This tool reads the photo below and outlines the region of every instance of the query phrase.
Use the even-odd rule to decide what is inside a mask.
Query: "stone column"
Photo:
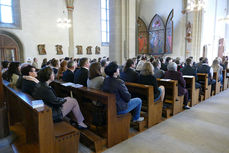
[[[66,5],[68,12],[68,19],[71,20],[71,25],[72,25],[69,29],[69,47],[68,49],[69,53],[69,57],[74,57],[74,42],[73,29],[74,25],[73,27],[73,16],[74,4],[74,0],[66,0]]]
[[[109,52],[109,56],[111,61],[117,61],[118,64],[121,64],[122,62],[122,15],[122,9],[121,4],[122,4],[121,0],[110,0],[110,35]]]

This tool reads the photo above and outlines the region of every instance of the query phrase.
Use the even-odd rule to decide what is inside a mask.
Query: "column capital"
[[[73,11],[74,9],[74,0],[66,0],[66,6],[68,10],[69,11]]]

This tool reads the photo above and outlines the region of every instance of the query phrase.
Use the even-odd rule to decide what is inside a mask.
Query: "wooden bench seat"
[[[200,89],[196,89],[195,84],[195,78],[194,76],[190,76],[184,75],[183,78],[185,79],[186,83],[186,88],[188,89],[190,100],[191,98],[190,105],[192,107],[195,105],[199,103],[199,95]]]
[[[41,153],[77,153],[78,151],[79,131],[70,125],[64,122],[53,123],[52,114],[52,109],[45,105],[44,107],[40,108],[33,109],[31,106],[32,100],[35,100],[32,97],[15,88],[10,87],[8,81],[3,81],[4,87],[5,97],[7,104],[9,115],[9,119],[11,127],[12,126],[19,122],[21,123],[26,130],[26,144],[35,144],[37,150]]]
[[[169,108],[168,105],[164,110],[163,108],[164,113],[167,118],[171,116],[169,115],[174,115],[182,111],[183,109],[183,104],[184,96],[178,96],[178,82],[176,80],[164,79],[157,79],[159,87],[161,85],[165,87],[165,95],[164,104],[169,104]]]
[[[225,70],[222,71],[223,77],[223,90],[222,88],[223,91],[227,89],[228,81],[227,75],[227,71]]]
[[[218,72],[214,72],[213,75],[213,79],[217,80],[216,81],[215,89],[212,94],[212,95],[216,95],[216,94],[220,93],[220,89],[221,85],[219,78],[218,80],[219,76]]]
[[[147,127],[149,128],[154,125],[161,122],[162,116],[162,109],[163,103],[160,99],[156,102],[154,102],[154,87],[149,85],[144,85],[135,83],[131,83],[127,82],[125,83],[127,87],[129,92],[131,93],[132,97],[137,97],[141,98],[143,103],[142,106],[142,111],[143,111],[147,112],[142,115],[147,119],[145,119],[147,122]]]
[[[198,82],[200,82],[202,87],[202,91],[204,94],[204,99],[202,100],[205,100],[209,98],[210,98],[211,94],[211,90],[212,86],[210,85],[208,85],[208,74],[202,73],[197,73],[198,78]]]
[[[90,129],[86,131],[82,131],[81,135],[82,139],[80,139],[81,142],[87,146],[93,148],[95,152],[101,152],[104,144],[108,148],[123,141],[129,138],[130,120],[131,116],[130,113],[129,113],[122,115],[117,115],[116,106],[116,99],[114,94],[105,93],[105,92],[99,90],[87,88],[86,87],[78,88],[70,87],[66,87],[61,84],[64,82],[57,81],[53,81],[51,85],[54,89],[57,94],[59,95],[66,96],[62,94],[65,92],[67,97],[70,92],[73,97],[76,98],[80,106],[81,111],[84,115],[85,121],[90,127]],[[92,101],[100,102],[100,103],[104,105],[105,114],[105,118],[106,120],[105,125],[99,127],[95,127],[92,123],[93,114],[91,114],[91,110],[93,106]],[[91,143],[93,143],[93,147],[91,147]],[[106,143],[103,143],[105,139]]]

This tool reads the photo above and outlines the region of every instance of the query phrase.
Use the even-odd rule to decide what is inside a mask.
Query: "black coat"
[[[47,105],[52,108],[52,114],[54,122],[59,121],[63,119],[63,115],[61,110],[62,106],[66,100],[67,99],[61,98],[56,96],[55,92],[52,87],[48,86],[46,82],[39,82],[36,87],[34,91],[34,97],[37,99],[42,99],[46,105]]]
[[[131,95],[128,90],[126,86],[125,85],[124,81],[120,79],[112,77],[106,77],[103,83],[102,90],[109,93],[114,93],[116,97],[116,101],[117,111],[118,112],[126,110],[128,107],[128,102],[130,101]]]
[[[22,81],[21,90],[26,93],[27,93],[32,96],[34,94],[34,90],[37,84],[36,82],[24,79],[22,79]]]
[[[197,75],[197,70],[189,65],[187,65],[181,69],[182,74],[185,75],[195,76],[196,82],[198,80]]]
[[[66,70],[68,71],[63,72],[63,75],[62,80],[66,82],[72,82],[73,84],[74,80],[74,73],[70,70]]]
[[[85,68],[81,68],[77,70],[76,70],[74,74],[74,83],[83,85],[83,86],[87,87],[88,72],[89,71]]]
[[[129,68],[125,71],[127,72],[123,72],[123,70],[120,74],[120,77],[122,80],[126,82],[130,82],[137,83],[139,78],[139,73],[138,73],[132,69],[130,68]]]
[[[151,75],[145,75],[147,76],[141,75],[140,75],[138,83],[146,85],[152,85],[154,88],[154,99],[158,98],[159,94],[160,96],[160,90],[159,92],[157,81],[155,77]]]

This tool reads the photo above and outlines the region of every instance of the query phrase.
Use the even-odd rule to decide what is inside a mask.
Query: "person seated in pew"
[[[36,68],[30,65],[28,65],[26,66],[22,68],[21,67],[21,72],[23,76],[22,78],[22,82],[21,89],[23,92],[27,93],[32,96],[32,95],[34,92],[34,90],[36,86],[39,82],[40,81],[36,78],[37,76]]]
[[[146,85],[152,85],[154,88],[154,102],[158,101],[160,99],[163,103],[165,93],[165,89],[164,86],[162,86],[158,87],[157,81],[155,77],[154,76],[154,69],[151,63],[150,62],[146,62],[143,66],[142,70],[141,70],[139,79],[138,83]]]
[[[221,65],[223,68],[223,70],[227,70],[228,66],[228,56],[223,56]]]
[[[180,96],[184,95],[184,101],[183,105],[184,104],[183,108],[186,109],[190,109],[190,107],[188,105],[188,90],[186,88],[186,83],[182,75],[182,73],[177,71],[177,64],[173,62],[171,62],[167,67],[168,71],[165,72],[165,77],[163,78],[168,79],[177,80],[178,82],[178,96]]]
[[[44,58],[42,64],[41,63],[41,68],[42,68],[46,67],[48,60],[47,62],[47,58]]]
[[[11,62],[7,71],[2,74],[3,79],[9,81],[11,86],[16,86],[17,81],[20,75],[20,63],[18,62]]]
[[[1,72],[2,74],[7,71],[9,66],[9,62],[7,61],[2,61],[1,64],[2,68]]]
[[[213,72],[217,72],[218,74],[218,78],[217,78],[219,82],[220,80],[221,84],[222,86],[223,84],[223,68],[220,64],[219,58],[218,60],[217,58],[213,61],[212,66]]]
[[[208,64],[208,59],[206,58],[205,57],[202,61],[202,65],[197,68],[197,73],[203,73],[208,74],[208,85],[212,84],[210,85],[212,85],[211,91],[215,90],[216,80],[213,79],[213,71],[212,66],[211,68]],[[202,83],[201,81],[200,83]]]
[[[126,62],[126,63],[121,73],[120,74],[120,79],[121,79],[126,82],[130,82],[137,83],[139,78],[139,74],[135,71],[134,66],[135,68],[135,64],[133,60],[132,59],[128,59]]]
[[[161,68],[160,69],[164,71],[168,70],[167,69],[166,64],[165,66],[165,61],[163,57],[159,57],[160,62],[161,64]]]
[[[55,75],[51,67],[46,67],[42,69],[41,69],[38,74],[39,81],[40,81],[36,87],[33,94],[36,99],[42,99],[46,105],[50,106],[52,109],[52,113],[54,122],[57,122],[63,120],[64,117],[71,112],[72,112],[75,118],[70,121],[73,123],[77,123],[79,129],[83,129],[87,128],[87,125],[83,122],[84,120],[84,118],[80,110],[79,104],[78,103],[76,99],[69,97],[61,98],[56,96],[56,95],[52,87],[48,85],[53,81],[54,81]]]
[[[123,80],[119,79],[118,80],[119,73],[119,69],[117,64],[115,63],[117,62],[112,62],[108,64],[109,65],[105,68],[105,72],[108,77],[105,78],[102,88],[103,91],[106,92],[115,94],[116,98],[117,113],[118,115],[123,114],[130,113],[128,112],[133,111],[133,122],[139,122],[144,120],[144,117],[140,117],[141,108],[142,104],[142,100],[139,98],[135,98],[131,99],[131,95],[128,90]]]
[[[147,61],[147,57],[146,56],[142,56],[140,61],[138,63],[136,67],[136,71],[140,72],[145,62]]]
[[[106,59],[102,59],[100,63],[101,63],[101,73],[103,77],[106,77],[106,75],[104,71],[105,67],[107,66],[107,62]]]
[[[95,62],[91,64],[89,68],[88,78],[87,83],[87,87],[100,90],[102,87],[104,81],[104,77],[102,76],[101,69],[101,64],[99,62]]]
[[[57,78],[58,80],[62,80],[63,76],[63,71],[64,73],[67,69],[67,66],[68,62],[64,60],[63,59],[58,70],[57,74]]]
[[[73,84],[74,80],[74,76],[75,66],[75,62],[73,61],[69,61],[67,65],[68,69],[64,72],[63,71],[63,75],[62,80],[66,82],[72,82]]]
[[[202,62],[204,58],[205,57],[200,57],[199,60],[198,64],[197,62],[196,65],[193,65],[197,68],[199,67],[202,66],[203,62]]]
[[[165,73],[161,68],[161,62],[159,60],[155,60],[153,63],[154,71],[154,77],[157,78],[163,78]]]
[[[197,88],[201,88],[201,84],[197,82],[198,80],[197,71],[195,67],[193,67],[193,62],[191,58],[187,58],[186,61],[185,67],[182,68],[180,72],[182,72],[183,76],[184,75],[194,76],[195,78],[195,82],[196,80],[195,85],[196,90]]]
[[[74,83],[83,85],[83,86],[87,87],[88,71],[90,65],[89,62],[88,58],[81,58],[79,62],[79,64],[80,68],[75,71],[74,76]]]
[[[53,58],[51,61],[51,66],[55,75],[56,77],[57,75],[57,74],[59,67],[59,61],[57,59]]]

